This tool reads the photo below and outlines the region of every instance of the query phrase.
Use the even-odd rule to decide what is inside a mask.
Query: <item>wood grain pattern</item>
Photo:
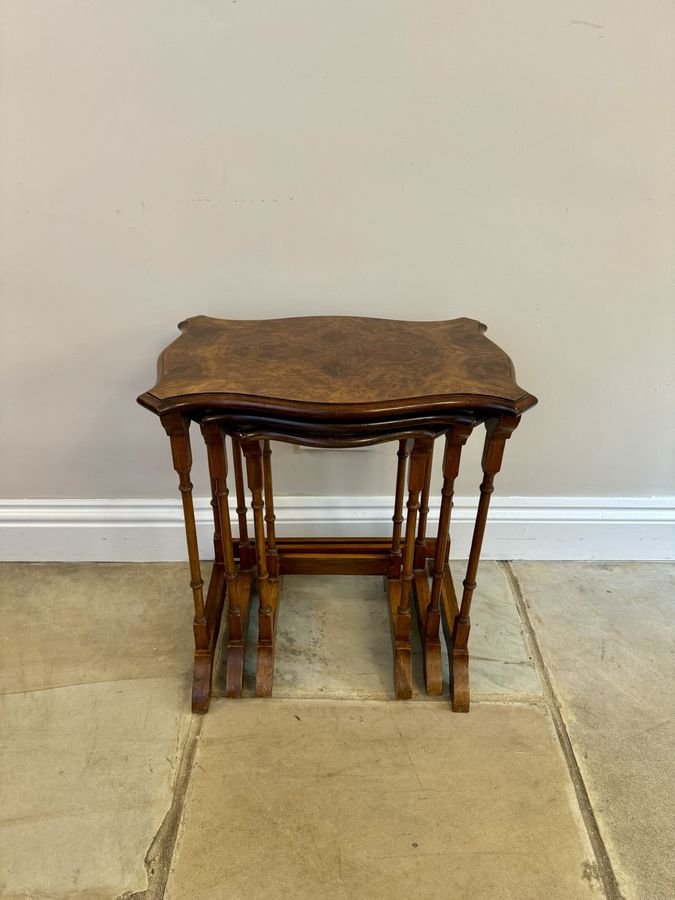
[[[366,573],[386,576],[394,658],[394,686],[397,699],[412,695],[410,626],[412,599],[421,633],[427,691],[438,694],[442,690],[439,625],[441,621],[451,661],[452,709],[468,712],[470,608],[495,474],[500,470],[505,444],[525,411],[538,401],[516,383],[513,365],[506,353],[485,337],[485,326],[472,319],[424,322],[333,316],[237,322],[197,315],[180,324],[181,336],[163,351],[158,362],[157,383],[137,401],[158,415],[170,439],[183,505],[194,608],[195,664],[193,682],[193,710],[208,710],[215,647],[224,599],[228,593],[227,695],[241,696],[252,577],[256,569],[259,593],[256,695],[272,694],[280,578],[285,573]],[[377,539],[278,539],[275,533],[270,440],[335,448],[399,441],[392,541]],[[487,432],[482,461],[484,477],[461,603],[457,601],[448,565],[450,513],[461,448],[471,429],[484,422]],[[189,431],[191,420],[200,424],[207,447],[214,522],[215,563],[205,601],[199,560],[190,475],[192,464]],[[426,538],[433,442],[446,435],[439,531],[435,538]],[[226,434],[232,439],[239,539],[233,540],[228,503]],[[242,450],[244,455],[254,525],[252,542],[247,525]],[[408,494],[404,536],[402,532],[406,475]],[[433,557],[432,574],[426,564]]]
[[[286,414],[301,412],[305,416],[331,415],[346,418],[359,414],[377,415],[446,409],[467,406],[520,413],[536,403],[536,399],[517,385],[512,362],[505,352],[484,336],[485,326],[467,317],[437,322],[397,321],[377,318],[324,316],[250,321],[226,320],[197,315],[180,323],[181,336],[164,350],[158,361],[157,383],[138,399],[141,404],[159,413],[178,408],[185,412],[207,408]]]

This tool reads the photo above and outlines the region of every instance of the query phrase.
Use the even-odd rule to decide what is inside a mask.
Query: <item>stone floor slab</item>
[[[609,854],[625,895],[636,900],[671,900],[675,891],[675,678],[675,566],[671,563],[541,563],[519,562],[513,565],[575,752]]]
[[[144,857],[170,806],[177,770],[189,724],[189,680],[177,677],[99,683],[0,696],[0,895],[7,900],[53,899],[112,900],[124,892],[147,888]]]
[[[167,900],[253,900],[282,897],[340,900],[408,898],[554,900],[600,897],[590,849],[577,812],[566,769],[544,710],[529,706],[477,706],[469,716],[452,715],[442,704],[291,700],[216,701],[204,723],[167,891]]]
[[[393,697],[393,668],[387,600],[380,576],[285,576],[282,582],[275,664],[274,695],[279,698],[387,699]],[[503,572],[496,563],[486,562],[480,566],[479,583],[472,612],[471,659],[472,693],[475,699],[485,694],[541,696],[541,686],[525,645],[515,602]],[[252,697],[255,686],[255,644],[257,637],[257,596],[253,602],[249,634],[245,692]],[[420,644],[415,627],[413,633],[413,661],[414,697],[428,700],[424,687]],[[464,563],[452,563],[455,582],[460,585],[464,572]],[[447,654],[443,648],[443,668],[447,697],[448,683]],[[222,671],[218,679],[220,693],[225,688]]]
[[[478,586],[475,591],[471,610],[470,671],[472,695],[477,699],[480,695],[503,694],[542,696],[542,688],[528,651],[515,601],[503,569],[497,562],[485,561],[480,564],[477,578]],[[466,561],[452,561],[451,566],[455,587],[459,597],[466,569]],[[443,662],[444,682],[448,685],[448,670],[447,653],[443,644]]]
[[[1,563],[0,568],[0,610],[3,626],[0,692],[18,692],[74,684],[142,677],[173,676],[187,672],[192,666],[192,625],[193,607],[186,564],[157,563],[137,564],[93,563]]]

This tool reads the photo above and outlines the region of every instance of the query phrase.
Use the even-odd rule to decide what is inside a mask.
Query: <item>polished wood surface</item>
[[[156,413],[175,409],[187,412],[206,408],[281,415],[330,416],[338,417],[400,415],[468,407],[476,409],[520,413],[536,403],[536,399],[518,386],[510,357],[484,335],[486,326],[467,317],[437,322],[399,321],[375,318],[326,316],[244,321],[195,316],[180,323],[181,336],[165,349],[159,358],[157,383],[138,400]]]
[[[282,575],[334,573],[384,575],[391,626],[394,695],[401,700],[412,696],[411,627],[416,620],[421,640],[427,693],[442,694],[440,627],[448,646],[452,709],[467,712],[470,704],[468,644],[471,608],[490,499],[507,441],[536,398],[518,386],[509,356],[485,337],[483,324],[466,318],[440,322],[409,322],[349,317],[317,317],[255,321],[230,321],[197,316],[180,324],[182,335],[159,356],[157,384],[137,400],[158,415],[169,437],[183,505],[194,612],[195,659],[192,706],[197,713],[208,709],[222,608],[227,598],[226,695],[242,696],[248,617],[255,583],[259,596],[256,674],[256,696],[271,696]],[[395,441],[398,447],[391,538],[289,539],[276,535],[272,470],[272,441],[336,448]],[[486,428],[479,504],[461,601],[457,597],[448,565],[452,500],[463,446],[478,424]],[[192,497],[190,423],[198,422],[207,448],[214,527],[214,565],[205,600]],[[431,462],[435,440],[444,439],[440,517],[436,537],[427,537],[429,502],[433,488]],[[231,440],[236,508],[230,512],[226,439]],[[246,487],[250,493],[253,527],[253,542],[247,519]],[[238,537],[231,529],[236,514]]]
[[[162,424],[169,437],[174,468],[179,477],[179,489],[182,500],[194,611],[193,627],[195,646],[192,705],[193,712],[205,713],[208,709],[211,692],[215,643],[218,635],[225,592],[224,568],[221,564],[215,563],[205,603],[203,593],[203,582],[199,557],[196,526],[192,494],[193,486],[191,481],[192,455],[189,431],[190,421],[176,413],[170,413],[161,417]]]
[[[426,553],[422,555],[416,568],[414,585],[417,615],[422,645],[425,684],[428,694],[437,695],[442,693],[441,647],[439,634],[441,613],[440,609],[441,583],[449,549],[449,529],[455,480],[459,472],[461,451],[472,431],[472,423],[460,421],[456,423],[446,436],[442,470],[443,482],[441,493],[441,503],[430,591],[426,568]]]
[[[262,447],[260,441],[245,441],[242,446],[246,462],[247,478],[251,494],[251,505],[253,512],[259,598],[258,627],[259,632],[256,669],[256,697],[271,696],[274,670],[274,652],[279,588],[278,581],[270,575],[267,565],[269,542],[266,538],[264,512],[265,502],[263,498],[264,486],[264,478],[262,462]]]
[[[408,461],[414,441],[407,439],[399,440],[399,449],[397,453],[398,461],[397,467],[393,521],[393,528],[391,546],[391,554],[393,567],[390,577],[400,578],[401,557],[401,530],[403,522],[403,509],[405,482]]]
[[[490,499],[493,492],[495,475],[500,471],[506,442],[520,422],[516,416],[503,416],[498,419],[493,419],[486,423],[486,434],[481,464],[484,476],[480,486],[480,496],[465,579],[464,579],[461,605],[452,625],[452,635],[449,648],[452,669],[451,690],[452,705],[454,711],[469,712],[469,660],[467,647],[470,630],[470,609],[475,588],[482,543],[486,526]]]

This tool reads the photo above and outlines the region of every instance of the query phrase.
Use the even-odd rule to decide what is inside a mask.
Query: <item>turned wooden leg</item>
[[[218,506],[217,487],[216,480],[210,471],[211,497],[210,504],[212,508],[214,523],[214,534],[213,538],[214,548],[214,567],[222,567],[224,563],[222,539],[220,520],[220,514]]]
[[[412,450],[408,475],[408,494],[406,523],[401,578],[397,581],[392,580],[388,582],[394,656],[394,673],[395,695],[397,699],[409,699],[412,695],[410,628],[411,611],[410,604],[410,591],[414,575],[413,570],[417,514],[420,503],[420,494],[423,489],[427,460],[431,451],[432,442],[430,438],[419,438],[414,441]]]
[[[214,483],[222,536],[221,545],[221,553],[224,560],[225,575],[229,600],[227,617],[228,627],[226,666],[226,695],[232,697],[240,697],[242,693],[244,668],[246,635],[248,623],[249,601],[249,593],[247,589],[240,595],[238,574],[234,555],[228,497],[227,477],[228,471],[225,435],[217,424],[202,424],[202,432],[207,448],[210,475]]]
[[[267,564],[270,580],[278,580],[279,574],[279,560],[276,545],[274,504],[271,459],[272,453],[269,440],[263,440],[263,465],[264,487],[265,517],[267,540],[266,544]]]
[[[207,610],[209,606],[209,594],[213,591],[223,595],[220,605],[222,613],[222,604],[228,591],[227,583],[225,577],[222,537],[219,512],[216,480],[210,470],[211,499],[210,504],[212,508],[214,523],[213,541],[214,545],[214,562],[206,602]],[[214,676],[217,672],[223,658],[218,656],[221,646],[219,639],[219,632],[214,637],[215,642],[213,655],[211,683],[213,688]],[[221,618],[219,615],[219,627]]]
[[[441,660],[440,629],[440,607],[441,587],[449,539],[449,527],[454,489],[454,482],[458,473],[462,448],[472,430],[473,423],[469,422],[455,424],[447,434],[443,462],[443,484],[441,492],[441,503],[433,569],[432,584],[430,594],[426,568],[415,571],[415,596],[423,650],[425,683],[428,694],[440,695],[443,689]]]
[[[255,561],[255,553],[248,534],[247,511],[245,490],[243,473],[241,441],[233,435],[231,439],[233,454],[233,465],[235,476],[235,483],[237,503],[236,509],[239,529],[239,548],[240,576],[253,568]]]
[[[195,652],[192,697],[192,711],[200,713],[207,712],[210,700],[215,619],[220,619],[216,602],[212,610],[210,630],[203,595],[203,588],[192,494],[193,485],[190,479],[192,457],[189,433],[190,420],[174,412],[160,418],[170,441],[173,465],[179,477],[179,490],[181,494],[194,606],[194,624]],[[222,608],[222,594],[219,601]]]
[[[407,465],[414,442],[411,438],[399,441],[395,496],[394,513],[392,518],[393,524],[392,543],[388,579],[400,579],[402,558],[401,549],[401,527],[404,520],[403,513],[403,505]]]
[[[228,499],[229,493],[227,485],[227,460],[225,448],[225,437],[217,424],[202,424],[201,429],[206,445],[210,476],[213,485],[221,539],[219,556],[224,563],[229,599],[229,614],[235,617],[239,617],[239,608],[237,603],[236,590],[237,571],[234,557]]]
[[[433,450],[433,442],[425,465],[424,482],[421,496],[418,523],[417,535],[415,543],[414,564],[414,570],[424,569],[426,565],[426,553],[427,549],[426,538],[426,533],[427,519],[429,511],[429,503],[430,485],[432,472]]]
[[[278,604],[278,582],[270,581],[267,565],[266,543],[264,526],[263,477],[261,443],[257,440],[242,441],[243,452],[246,459],[247,479],[252,498],[251,505],[253,509],[259,595],[259,631],[256,672],[256,696],[271,696],[274,670],[274,645],[276,633],[276,620]]]
[[[247,510],[242,461],[243,457],[241,443],[238,438],[232,436],[231,442],[237,504],[236,511],[238,520],[239,536],[238,546],[239,552],[239,570],[237,582],[238,599],[242,614],[242,620],[245,636],[249,616],[253,567],[255,563],[255,552],[248,535]],[[235,648],[232,664],[232,678],[226,689],[227,696],[240,696],[239,684],[243,677],[245,661],[245,640],[241,652],[241,662],[239,662],[239,650]],[[239,676],[239,668],[240,664],[242,672],[241,680]]]
[[[506,441],[518,425],[519,418],[510,414],[486,421],[486,435],[481,465],[484,475],[480,488],[480,496],[465,579],[464,578],[461,605],[452,625],[451,654],[451,695],[453,711],[468,713],[470,702],[468,637],[470,630],[470,608],[474,590],[491,495],[494,489],[493,485],[495,475],[500,471]]]

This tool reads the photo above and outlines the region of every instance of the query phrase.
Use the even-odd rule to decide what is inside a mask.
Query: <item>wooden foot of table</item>
[[[506,442],[519,423],[519,418],[505,414],[485,422],[486,434],[481,464],[483,477],[480,487],[480,495],[462,595],[461,605],[458,604],[449,569],[444,570],[442,583],[444,600],[444,614],[443,619],[451,665],[451,694],[453,711],[468,712],[470,704],[468,640],[471,626],[470,611],[476,580],[491,494],[493,493],[495,475],[500,471]]]
[[[400,579],[390,578],[388,590],[394,657],[394,675],[395,695],[397,699],[410,699],[412,695],[410,628],[411,614],[411,590],[414,579],[415,534],[417,525],[417,514],[420,507],[420,496],[423,490],[433,445],[432,438],[426,437],[413,440],[408,471],[408,494],[406,524]],[[398,552],[400,520],[402,508],[404,465],[399,465],[398,470],[394,520],[395,530],[391,556]],[[409,442],[401,450],[399,460],[405,462]]]
[[[252,570],[255,563],[255,554],[249,541],[241,443],[233,436],[232,441],[232,453],[237,503],[236,508],[239,530],[239,538],[237,542],[237,549],[239,557],[239,569],[236,580],[236,598],[239,614],[228,619],[229,629],[226,664],[226,697],[237,698],[242,696],[245,665],[245,653],[250,609],[252,574]]]
[[[469,662],[469,654],[468,650],[453,650],[452,654],[451,697],[452,710],[455,712],[461,712],[468,713],[470,709]]]
[[[271,574],[267,564],[268,556],[275,561],[275,566],[278,571],[274,532],[274,516],[272,503],[271,470],[268,456],[266,460],[267,478],[263,474],[263,441],[247,439],[241,443],[246,463],[248,485],[251,492],[251,507],[253,511],[259,603],[258,621],[259,625],[256,672],[256,697],[270,697],[272,692],[274,669],[274,652],[279,594],[279,581],[275,572]],[[266,541],[263,492],[264,484],[267,492],[267,515],[268,537]]]
[[[427,625],[427,615],[430,598],[429,582],[426,570],[422,569],[415,571],[414,586],[414,594],[415,606],[423,654],[424,675],[426,690],[429,695],[440,696],[443,692],[443,687],[440,640],[437,629],[435,634],[430,634]]]
[[[454,647],[453,635],[456,621],[459,615],[458,603],[449,567],[445,567],[441,587],[441,606],[443,630],[448,652],[450,671],[450,695],[453,712],[469,712],[470,706],[469,657],[468,649]]]
[[[179,477],[179,489],[182,501],[190,574],[190,584],[193,596],[194,608],[193,630],[195,641],[195,650],[192,701],[192,711],[199,713],[207,712],[210,700],[214,653],[219,630],[226,585],[224,559],[217,551],[206,600],[204,598],[196,525],[192,493],[193,487],[190,476],[192,465],[192,456],[189,432],[190,420],[175,411],[161,417],[162,424],[170,440],[173,465]],[[216,476],[212,472],[213,503],[216,520],[215,530],[219,532],[221,519],[219,508],[223,484],[216,485]],[[224,542],[224,533],[220,537]]]
[[[273,688],[275,644],[276,640],[280,585],[279,581],[268,581],[266,585],[268,597],[268,610],[259,612],[259,637],[257,649],[256,678],[256,686],[255,693],[257,697],[271,697]]]
[[[237,613],[228,615],[228,636],[226,662],[226,685],[225,696],[232,698],[238,698],[242,697],[245,660],[246,638],[248,627],[250,604],[251,571],[239,571],[235,584]]]
[[[221,618],[226,592],[226,584],[225,575],[222,565],[214,565],[205,604],[205,630],[208,646],[195,649],[192,691],[192,712],[204,714],[208,711],[211,693],[215,652],[220,628]]]
[[[213,660],[210,654],[199,651],[195,651],[194,662],[192,692],[192,713],[205,714],[208,710],[210,701]]]
[[[397,623],[399,623],[399,608],[401,593],[401,580],[390,579],[387,583],[387,587],[394,661],[394,686],[396,699],[410,699],[412,695],[411,645],[409,639],[397,637]]]

